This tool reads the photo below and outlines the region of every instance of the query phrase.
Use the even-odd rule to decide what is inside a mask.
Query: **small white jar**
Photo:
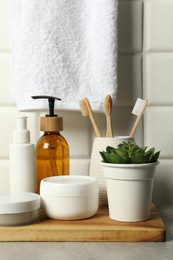
[[[3,226],[11,226],[24,225],[29,224],[34,222],[38,222],[40,214],[40,197],[38,194],[27,192],[19,192],[14,193],[12,192],[10,193],[0,193],[0,225]]]
[[[76,220],[88,218],[92,216],[97,212],[98,208],[99,191],[98,184],[96,178],[87,176],[55,176],[53,177],[49,177],[42,180],[40,188],[41,204],[45,213],[49,218],[61,220]]]

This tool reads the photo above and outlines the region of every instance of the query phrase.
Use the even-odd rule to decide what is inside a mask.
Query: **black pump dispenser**
[[[61,99],[56,97],[44,95],[40,95],[36,96],[32,96],[33,99],[47,99],[49,104],[49,114],[45,117],[41,117],[40,120],[40,129],[41,131],[50,132],[58,132],[63,130],[63,121],[62,117],[58,117],[58,115],[55,115],[54,112],[54,106],[55,100],[61,100]]]
[[[49,104],[49,115],[46,115],[46,117],[52,117],[57,116],[59,115],[55,115],[54,112],[54,106],[55,100],[59,100],[60,101],[61,99],[56,97],[43,95],[40,95],[36,96],[32,96],[33,99],[47,99]]]

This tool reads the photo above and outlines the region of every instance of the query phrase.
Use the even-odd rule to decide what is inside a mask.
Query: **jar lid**
[[[27,192],[20,192],[2,193],[1,191],[0,196],[0,214],[7,214],[20,213],[29,212],[40,208],[40,197],[38,194]]]
[[[98,183],[96,178],[95,177],[85,176],[72,176],[66,175],[68,176],[55,176],[42,179],[40,189],[40,196],[45,195],[57,197],[78,197],[87,196],[91,194],[92,193],[98,193]]]

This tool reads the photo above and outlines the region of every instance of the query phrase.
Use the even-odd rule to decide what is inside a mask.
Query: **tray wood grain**
[[[64,221],[48,219],[42,215],[39,223],[24,226],[10,227],[0,227],[0,241],[73,241],[80,242],[84,241],[121,242],[161,242],[165,241],[166,233],[165,227],[163,222],[155,206],[152,204],[151,211],[151,218],[147,221],[131,223],[114,221],[109,218],[107,208],[100,208],[97,214],[93,217],[88,219],[75,221]]]

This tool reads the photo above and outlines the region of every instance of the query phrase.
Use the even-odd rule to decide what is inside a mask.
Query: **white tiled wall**
[[[127,135],[133,123],[135,117],[131,115],[132,107],[139,96],[149,99],[149,104],[146,110],[143,123],[141,123],[135,136],[138,143],[143,143],[149,146],[154,146],[161,151],[161,157],[154,184],[154,193],[153,198],[154,202],[161,205],[173,203],[173,95],[173,0],[119,0],[118,37],[118,49],[119,53],[118,66],[118,94],[116,106],[113,112],[114,131],[116,135]],[[10,28],[9,24],[10,18],[10,0],[0,0],[0,191],[5,191],[9,189],[8,180],[9,180],[8,151],[9,144],[12,140],[12,132],[15,127],[15,118],[18,112],[10,97]],[[64,118],[64,130],[63,134],[69,142],[71,157],[71,174],[88,174],[89,162],[94,135],[91,126],[87,119],[82,117],[80,112],[62,112],[60,113]],[[28,127],[31,132],[32,142],[36,143],[39,137],[39,113],[27,113],[28,117]],[[102,132],[105,131],[105,116],[97,113],[96,117]]]

